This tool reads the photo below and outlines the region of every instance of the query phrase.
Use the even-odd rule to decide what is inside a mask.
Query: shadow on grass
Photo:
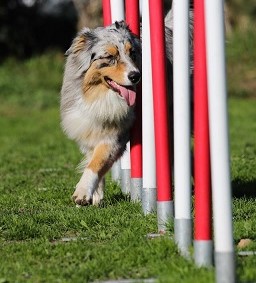
[[[107,201],[112,203],[113,204],[118,203],[124,201],[130,201],[130,195],[123,194],[120,190],[120,192],[115,192],[115,193],[111,195],[106,198]]]
[[[121,191],[120,184],[114,181],[109,181],[109,185],[106,188],[105,193],[104,200],[102,204],[103,207],[111,205],[115,205],[121,202],[129,202],[130,200],[130,196],[129,194],[125,194]]]
[[[233,197],[242,198],[240,197],[245,197],[249,198],[256,197],[256,180],[254,179],[255,180],[246,181],[238,179],[234,179],[232,182],[232,191]]]

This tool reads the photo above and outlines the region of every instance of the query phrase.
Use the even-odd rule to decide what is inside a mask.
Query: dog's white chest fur
[[[78,142],[83,152],[96,146],[100,142],[112,143],[117,139],[120,132],[131,126],[129,122],[127,125],[127,121],[133,121],[133,113],[124,100],[111,90],[110,90],[105,95],[96,100],[92,103],[87,104],[86,99],[81,96],[74,101],[72,105],[62,113],[62,125],[64,130],[69,137],[70,138]]]

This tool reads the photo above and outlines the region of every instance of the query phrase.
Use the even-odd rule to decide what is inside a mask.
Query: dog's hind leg
[[[104,175],[112,165],[114,161],[113,156],[113,149],[111,145],[106,143],[103,143],[96,146],[90,159],[86,167],[80,180],[76,186],[76,189],[73,195],[73,199],[77,204],[81,205],[85,205],[93,203],[94,205],[98,204],[103,197],[103,184],[101,181]]]

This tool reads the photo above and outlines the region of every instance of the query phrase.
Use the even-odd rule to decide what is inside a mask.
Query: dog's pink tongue
[[[136,98],[136,92],[132,90],[117,84],[116,82],[112,81],[108,81],[109,84],[124,98],[129,106],[130,106],[134,105]]]
[[[132,90],[131,90],[119,85],[119,88],[120,94],[126,101],[129,106],[130,106],[134,105],[136,98],[136,92]]]

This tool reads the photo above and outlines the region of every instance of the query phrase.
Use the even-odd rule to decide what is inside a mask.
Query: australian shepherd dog
[[[86,158],[83,164],[83,173],[72,197],[76,204],[81,205],[93,204],[98,205],[103,198],[103,192],[104,186],[103,177],[117,159],[121,157],[126,148],[126,144],[129,139],[129,133],[135,118],[134,108],[136,99],[136,86],[141,78],[141,46],[140,39],[133,34],[125,23],[121,21],[107,27],[92,29],[84,28],[76,37],[66,53],[67,57],[61,95],[61,121],[64,131],[68,137],[76,141]],[[166,20],[166,25],[171,25],[171,13]],[[166,35],[172,36],[171,30],[166,27]]]

